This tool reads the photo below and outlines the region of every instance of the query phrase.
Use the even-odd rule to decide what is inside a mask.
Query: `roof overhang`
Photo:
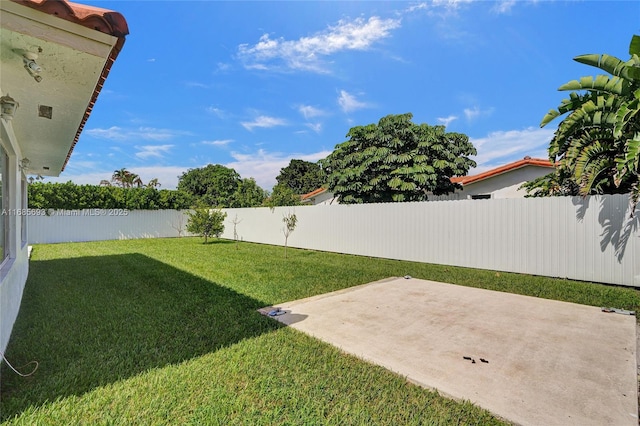
[[[52,176],[58,176],[64,169],[113,63],[121,50],[128,28],[125,19],[119,13],[59,0],[2,0],[0,5],[0,90],[3,96],[8,94],[20,104],[11,123],[23,157],[29,160],[28,173]],[[25,67],[24,55],[33,57],[42,70],[37,74],[42,78],[39,83]]]

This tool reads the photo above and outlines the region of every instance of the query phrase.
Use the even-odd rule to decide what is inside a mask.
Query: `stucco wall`
[[[8,219],[8,227],[7,250],[9,250],[9,257],[0,266],[0,351],[4,352],[8,343],[12,328],[18,313],[21,299],[28,273],[28,258],[27,241],[22,239],[22,215],[18,214],[24,207],[22,198],[21,183],[24,176],[18,165],[19,161],[23,156],[14,134],[11,122],[0,117],[0,142],[8,154],[8,169],[2,180],[8,183],[8,194],[6,199],[7,205],[3,205],[0,213],[0,220]]]

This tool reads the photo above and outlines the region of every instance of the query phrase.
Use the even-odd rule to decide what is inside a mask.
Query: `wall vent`
[[[38,113],[39,117],[41,117],[45,118],[52,119],[52,112],[53,108],[50,106],[43,105],[39,105],[38,108]]]

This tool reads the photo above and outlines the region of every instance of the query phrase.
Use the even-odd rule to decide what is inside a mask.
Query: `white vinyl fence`
[[[185,230],[187,219],[186,211],[168,210],[135,210],[113,209],[109,210],[93,209],[86,210],[64,210],[52,211],[47,217],[42,210],[30,210],[31,214],[28,219],[28,238],[29,244],[96,241],[107,240],[174,237],[189,235]]]
[[[517,199],[471,200],[359,205],[334,205],[266,208],[228,209],[223,238],[234,239],[234,219],[238,238],[245,241],[280,245],[284,244],[282,217],[286,214],[295,213],[299,221],[288,242],[293,247],[387,258],[566,278],[640,287],[640,208],[632,220],[628,196],[612,195],[608,196]],[[178,236],[176,223],[184,212],[132,212],[127,216],[113,218],[106,215],[29,217],[30,243]]]

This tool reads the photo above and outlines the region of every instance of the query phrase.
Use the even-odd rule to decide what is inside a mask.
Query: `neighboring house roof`
[[[483,180],[508,172],[527,166],[547,167],[552,169],[556,166],[547,159],[532,158],[528,156],[522,159],[484,172],[476,175],[456,177],[452,177],[451,180],[454,183],[458,183],[464,186],[473,183]]]
[[[305,194],[301,196],[301,200],[304,202],[304,201],[309,199],[313,197],[323,193],[327,191],[327,189],[325,188],[319,188],[309,193]]]
[[[450,180],[454,183],[458,183],[464,186],[509,172],[528,166],[545,167],[551,169],[555,168],[555,165],[546,159],[532,158],[527,156],[520,160],[506,164],[479,174],[467,176],[453,177]],[[319,188],[311,192],[303,195],[302,194],[301,199],[303,202],[307,201],[316,196],[327,192],[327,188]]]
[[[117,41],[113,47],[102,71],[78,128],[61,170],[65,169],[73,150],[88,119],[111,68],[125,42],[125,36],[129,34],[128,26],[124,16],[117,12],[101,8],[74,3],[64,0],[10,0],[13,2],[82,26],[117,38]]]

